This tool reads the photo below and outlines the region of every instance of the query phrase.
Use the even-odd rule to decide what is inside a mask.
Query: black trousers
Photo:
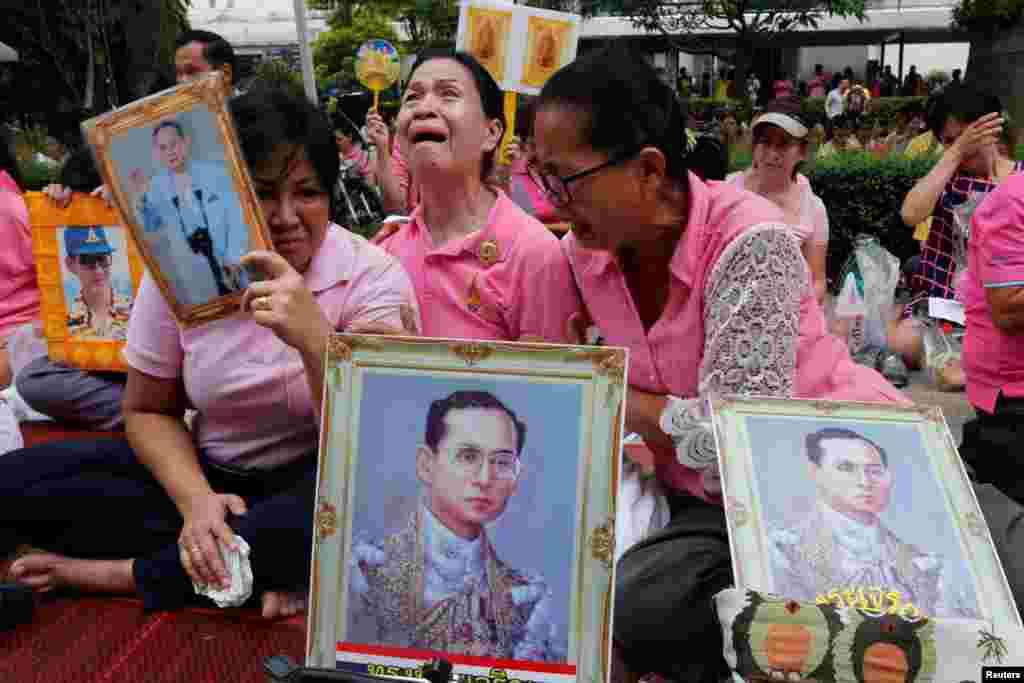
[[[999,396],[993,414],[976,408],[976,417],[964,424],[960,452],[962,459],[973,469],[977,482],[991,484],[1019,503],[1024,504],[1024,399]]]
[[[72,557],[88,559],[134,559],[135,583],[147,609],[173,609],[189,604],[210,602],[195,595],[191,582],[181,565],[177,541],[184,521],[173,502],[124,440],[102,440],[48,444],[12,452],[0,457],[0,553],[8,553],[19,544],[26,543]],[[229,519],[229,524],[250,546],[254,583],[253,598],[268,590],[299,590],[308,584],[312,549],[312,533],[316,480],[316,457],[311,453],[293,464],[267,472],[249,473],[230,471],[203,461],[202,468],[215,492],[237,494],[246,501],[247,514]]]

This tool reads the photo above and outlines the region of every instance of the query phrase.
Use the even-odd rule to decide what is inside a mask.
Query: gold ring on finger
[[[201,554],[202,551],[200,546],[196,545],[197,546],[192,546],[190,549],[191,553],[196,554]]]

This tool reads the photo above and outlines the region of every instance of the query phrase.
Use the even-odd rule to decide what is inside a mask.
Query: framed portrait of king
[[[514,343],[480,343],[393,337],[338,335],[330,340],[323,408],[311,591],[307,664],[375,675],[416,677],[425,661],[442,656],[453,664],[456,678],[558,682],[607,680],[611,640],[615,496],[619,472],[623,397],[627,385],[625,349]]]
[[[1018,627],[1022,621],[985,521],[941,409],[934,407],[782,399],[728,398],[711,401],[736,586],[793,600],[826,604],[874,615],[893,614],[908,620],[928,619]]]
[[[32,227],[33,251],[41,297],[42,328],[50,359],[90,371],[126,371],[126,365],[120,353],[127,337],[128,321],[143,271],[143,264],[130,231],[124,227],[119,213],[97,198],[77,197],[67,208],[61,209],[42,193],[33,192],[26,195]]]
[[[251,276],[240,263],[248,251],[270,248],[271,241],[238,144],[221,73],[217,72],[133,103],[83,123],[83,129],[93,149],[101,173],[148,268],[181,325],[188,327],[235,313]]]

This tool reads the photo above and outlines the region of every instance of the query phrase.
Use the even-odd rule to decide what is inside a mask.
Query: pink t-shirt
[[[904,396],[875,371],[853,363],[845,344],[827,332],[825,320],[810,283],[807,268],[791,231],[782,223],[782,211],[766,199],[723,182],[706,183],[690,173],[690,204],[686,230],[670,263],[671,279],[668,301],[660,319],[645,332],[622,273],[611,254],[581,248],[570,233],[563,240],[590,315],[608,344],[630,348],[629,385],[645,392],[691,399],[712,390],[719,395],[733,394],[889,402],[907,402]],[[677,462],[673,454],[659,454],[658,477],[672,489],[683,490],[709,501],[719,501],[705,491],[700,472]]]
[[[800,224],[790,226],[797,236],[801,243],[810,242],[821,245],[827,245],[829,240],[829,230],[827,210],[822,201],[813,191],[806,176],[797,173],[797,182],[801,190]],[[741,189],[745,189],[746,173],[741,171],[728,175],[726,181]]]
[[[564,339],[567,320],[581,309],[569,266],[556,237],[539,222],[525,213],[502,192],[498,191],[485,228],[436,248],[423,221],[422,207],[416,208],[409,222],[386,226],[373,241],[398,258],[412,279],[423,316],[423,336],[483,340],[517,340],[523,337],[538,337],[553,343],[561,343]]]
[[[0,339],[4,338],[17,327],[38,318],[40,310],[40,294],[37,284],[36,272],[32,250],[32,234],[27,206],[16,185],[5,171],[0,171]]]
[[[517,159],[510,167],[510,178],[509,197],[526,212],[544,223],[548,223],[557,221],[556,208],[552,205],[543,189],[537,185],[527,170],[527,163],[525,159]]]
[[[272,331],[255,323],[245,312],[189,329],[180,329],[155,282],[147,272],[132,310],[124,356],[133,368],[148,375],[167,379],[183,377],[186,393],[199,414],[193,427],[195,442],[208,458],[240,468],[269,469],[292,461],[317,448],[318,425],[314,405],[299,352],[281,341]],[[410,280],[397,261],[362,238],[332,224],[303,278],[330,321],[341,331],[355,324],[382,323],[413,333],[419,318]]]
[[[962,357],[968,397],[973,406],[993,414],[1000,391],[1008,397],[1024,397],[1024,335],[1007,334],[995,326],[986,297],[986,289],[1024,287],[1024,174],[1014,174],[1001,183],[978,207],[973,215],[969,240],[967,273],[962,282],[961,296],[965,307],[967,328]]]

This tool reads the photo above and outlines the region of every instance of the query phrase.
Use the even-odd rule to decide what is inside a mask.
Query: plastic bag
[[[895,293],[900,275],[899,260],[880,245],[876,238],[863,234],[856,237],[854,250],[844,266],[841,275],[842,288],[834,304],[832,315],[836,322],[834,329],[840,337],[844,337],[853,355],[869,348],[885,349],[887,344],[887,330],[892,315]]]

